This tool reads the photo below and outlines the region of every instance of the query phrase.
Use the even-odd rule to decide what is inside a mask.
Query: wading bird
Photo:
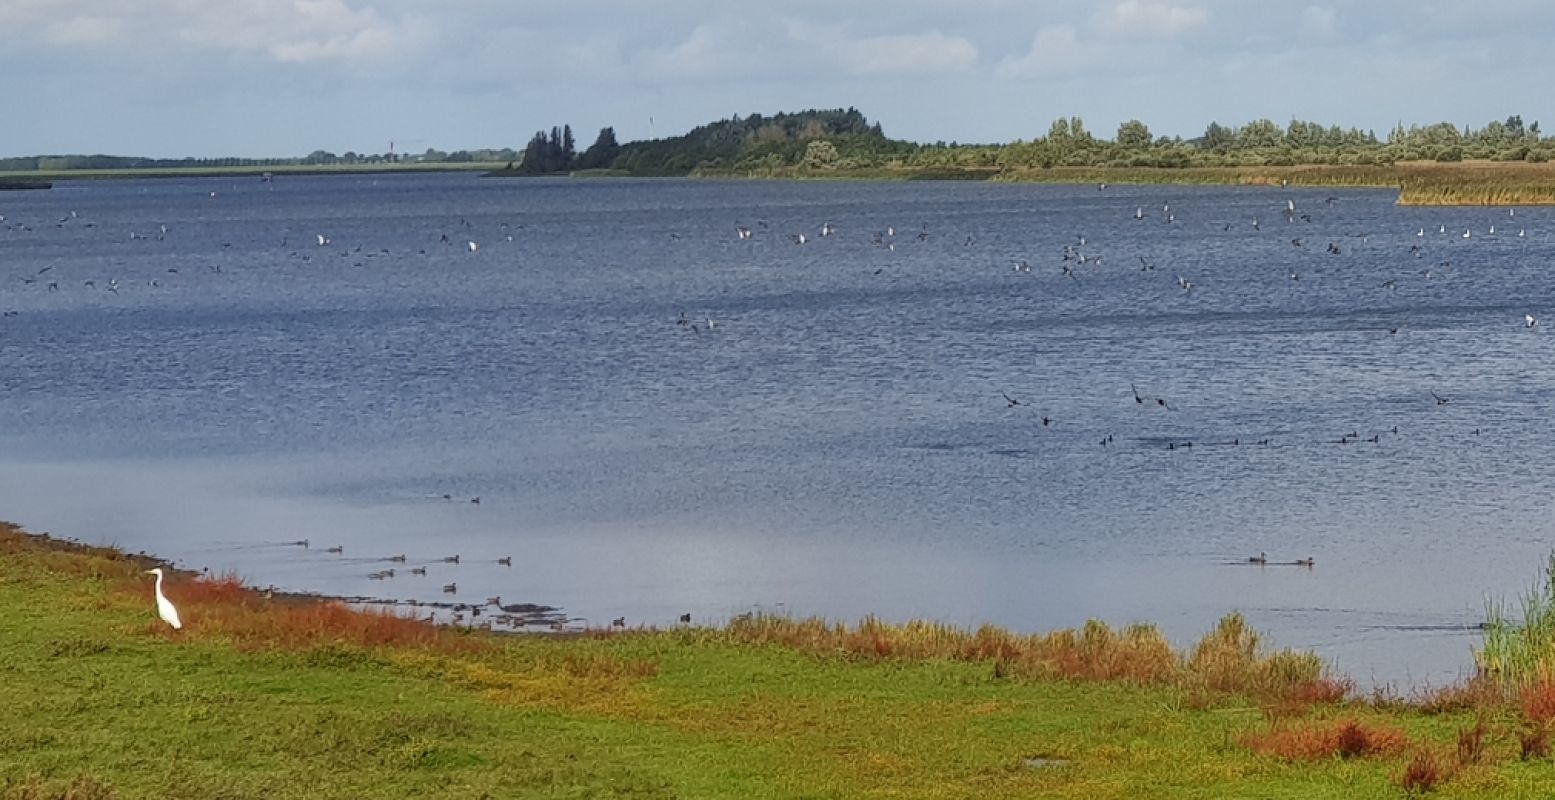
[[[159,567],[146,571],[156,576],[155,593],[157,607],[160,618],[176,630],[181,629],[182,625],[177,610],[164,594],[162,589],[163,579],[163,569]]]

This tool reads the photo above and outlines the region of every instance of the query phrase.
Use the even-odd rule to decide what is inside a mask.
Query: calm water
[[[1224,188],[481,180],[466,175],[80,183],[1,197],[0,337],[0,515],[39,530],[126,546],[296,589],[421,600],[487,598],[552,605],[587,623],[671,624],[683,611],[712,622],[756,607],[851,619],[867,613],[1044,630],[1086,620],[1153,621],[1182,643],[1239,609],[1280,644],[1319,650],[1363,683],[1446,683],[1468,670],[1486,600],[1529,586],[1551,548],[1555,337],[1522,317],[1555,313],[1555,213],[1536,209],[1399,209],[1388,192]],[[1237,564],[1262,551],[1273,561],[1315,557],[1315,569]],[[389,565],[402,571],[388,582],[366,576]],[[1071,244],[1088,262],[1061,259]]]

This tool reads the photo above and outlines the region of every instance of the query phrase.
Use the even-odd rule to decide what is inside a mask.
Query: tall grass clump
[[[1519,692],[1531,685],[1555,683],[1555,552],[1546,563],[1544,581],[1521,595],[1522,622],[1515,622],[1509,618],[1504,602],[1492,602],[1488,608],[1482,647],[1475,654],[1479,677],[1509,692]]]
[[[1337,702],[1348,693],[1349,684],[1331,678],[1317,656],[1286,651],[1264,652],[1259,637],[1239,614],[1229,614],[1187,654],[1177,651],[1153,625],[1132,625],[1119,629],[1093,619],[1080,628],[1026,636],[988,625],[971,631],[937,623],[917,621],[896,625],[869,616],[854,626],[813,617],[800,619],[768,614],[747,614],[732,619],[724,633],[736,642],[774,644],[814,654],[855,659],[941,660],[992,663],[994,676],[1089,681],[1117,681],[1292,700],[1310,704]]]

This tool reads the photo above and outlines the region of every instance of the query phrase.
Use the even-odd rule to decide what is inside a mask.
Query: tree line
[[[716,173],[768,174],[883,169],[979,168],[992,170],[1061,167],[1146,167],[1169,168],[1219,166],[1382,165],[1405,161],[1456,161],[1470,159],[1546,161],[1555,155],[1555,140],[1542,135],[1538,122],[1527,123],[1517,115],[1476,127],[1445,124],[1397,126],[1383,139],[1373,131],[1295,119],[1284,125],[1262,118],[1236,126],[1210,122],[1201,135],[1192,138],[1157,136],[1139,119],[1121,123],[1111,139],[1093,134],[1079,116],[1055,119],[1043,136],[1001,144],[916,143],[892,139],[855,108],[728,118],[700,126],[680,136],[616,145],[611,128],[609,150],[590,148],[599,158],[573,156],[569,126],[538,132],[526,149],[520,171],[529,175],[604,168],[631,175],[658,176]]]
[[[1121,122],[1111,139],[1093,134],[1079,116],[1055,119],[1044,135],[1000,144],[918,143],[892,139],[854,107],[732,117],[702,125],[676,137],[619,143],[612,126],[601,129],[593,144],[579,153],[570,124],[535,132],[521,153],[508,148],[446,152],[429,149],[422,154],[336,154],[321,150],[297,158],[154,159],[99,155],[40,156],[0,159],[0,171],[363,164],[492,162],[509,164],[506,174],[540,175],[604,169],[628,175],[665,176],[711,173],[765,174],[883,169],[1036,169],[1054,167],[1237,167],[1315,165],[1384,165],[1404,161],[1458,161],[1470,159],[1543,162],[1555,157],[1555,139],[1544,136],[1537,121],[1526,123],[1518,114],[1477,127],[1440,123],[1394,127],[1384,138],[1371,131],[1293,119],[1284,126],[1265,118],[1238,125],[1208,124],[1201,135],[1192,138],[1157,136],[1139,119]]]

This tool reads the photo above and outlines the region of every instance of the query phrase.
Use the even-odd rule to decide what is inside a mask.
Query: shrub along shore
[[[0,528],[0,798],[209,798],[506,797],[951,798],[1398,797],[1427,790],[1441,797],[1546,797],[1555,782],[1550,736],[1555,720],[1555,687],[1536,666],[1406,698],[1360,694],[1311,655],[1271,650],[1233,613],[1187,650],[1175,650],[1150,626],[1115,629],[1094,621],[1079,630],[1027,636],[989,627],[971,631],[922,621],[898,626],[869,618],[853,626],[811,619],[745,615],[716,626],[513,636],[442,626],[320,598],[266,595],[229,578],[173,573],[164,588],[185,622],[176,632],[156,618],[149,559]]]

